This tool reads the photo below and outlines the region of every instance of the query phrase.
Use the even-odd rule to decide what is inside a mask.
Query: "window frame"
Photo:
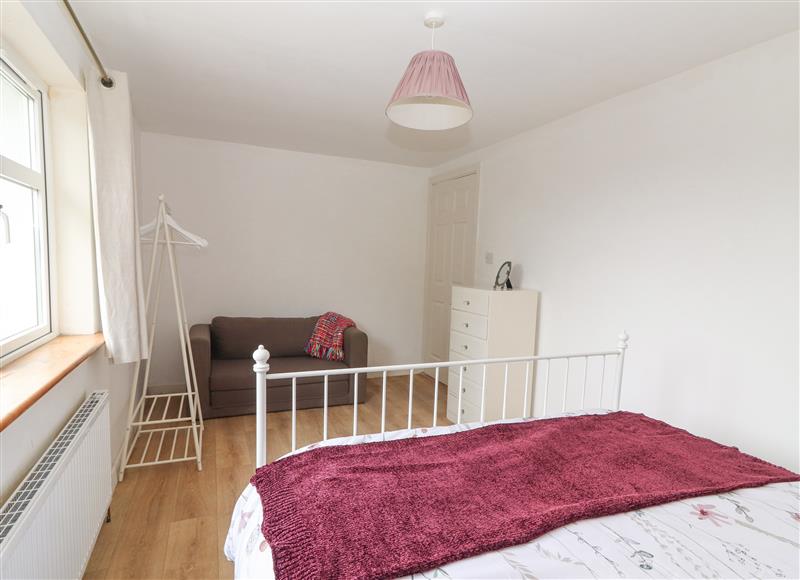
[[[36,128],[37,149],[41,159],[41,172],[37,172],[5,157],[0,156],[1,170],[3,176],[22,185],[36,189],[42,198],[41,209],[41,229],[43,233],[41,274],[42,308],[45,319],[43,323],[32,329],[11,337],[0,344],[0,368],[19,357],[58,336],[57,300],[55,250],[53,246],[54,234],[54,203],[48,185],[53,183],[50,150],[50,111],[47,85],[36,75],[22,58],[6,46],[0,50],[0,66],[18,78],[14,80],[35,100],[39,114],[37,119],[41,126]]]

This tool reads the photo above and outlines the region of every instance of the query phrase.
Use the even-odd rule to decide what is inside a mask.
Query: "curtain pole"
[[[89,50],[93,59],[100,70],[102,75],[100,81],[103,86],[107,88],[112,88],[114,85],[114,80],[108,73],[106,69],[103,65],[87,34],[81,24],[69,1],[70,0],[62,0],[75,25],[82,37],[85,44]]]

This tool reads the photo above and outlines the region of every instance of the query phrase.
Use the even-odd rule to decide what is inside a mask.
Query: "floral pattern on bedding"
[[[577,522],[550,532],[528,543],[454,562],[431,571],[413,575],[413,579],[474,578],[513,578],[530,579],[554,577],[585,578],[720,578],[742,577],[800,578],[800,482],[790,482],[679,501],[640,510]],[[235,563],[235,576],[242,579],[273,578],[271,551],[261,532],[262,515],[258,492],[249,484],[236,503],[225,545],[225,555]],[[480,423],[399,431],[334,439],[299,449],[295,453],[324,445],[340,445],[438,435],[478,428]]]

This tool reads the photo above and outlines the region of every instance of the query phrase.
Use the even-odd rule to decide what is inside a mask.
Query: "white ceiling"
[[[429,167],[545,123],[601,101],[798,28],[798,4],[793,2],[531,3],[347,3],[133,2],[75,2],[75,9],[107,66],[128,72],[137,120],[142,130]],[[466,127],[439,133],[418,132],[393,126],[384,116],[385,107],[412,54],[429,46],[429,32],[421,22],[429,9],[442,9],[448,22],[437,35],[437,47],[450,52],[456,60],[476,114]]]

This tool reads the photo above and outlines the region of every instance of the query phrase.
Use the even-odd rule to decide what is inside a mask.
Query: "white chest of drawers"
[[[539,292],[534,290],[497,291],[454,286],[452,290],[450,340],[450,360],[468,360],[535,355],[536,329]],[[452,367],[449,372],[448,385],[447,418],[457,423],[459,384],[461,389],[461,422],[479,421],[484,369],[482,365],[466,365],[462,367]],[[484,420],[489,421],[501,418],[503,409],[503,387],[505,380],[505,365],[486,366],[486,380]],[[509,364],[506,397],[506,417],[519,417],[523,415],[524,393],[532,381],[532,373],[525,382],[525,363]],[[528,405],[533,395],[528,391]]]

